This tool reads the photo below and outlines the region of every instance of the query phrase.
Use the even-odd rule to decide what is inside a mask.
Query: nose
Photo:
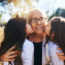
[[[40,20],[39,22],[38,20],[38,24],[41,24]]]

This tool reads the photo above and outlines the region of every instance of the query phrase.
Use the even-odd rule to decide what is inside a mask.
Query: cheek
[[[31,26],[34,31],[35,29],[35,24],[32,24]]]
[[[45,28],[46,26],[44,22],[42,22],[42,25],[45,30]]]
[[[31,25],[27,24],[26,27],[26,32],[27,34],[32,33],[33,30],[32,29]]]
[[[42,21],[42,24],[45,25],[45,23],[46,22]]]

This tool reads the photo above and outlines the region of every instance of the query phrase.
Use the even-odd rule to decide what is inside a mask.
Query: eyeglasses
[[[32,18],[32,23],[37,23],[42,22],[44,18],[42,16],[40,19],[36,18]]]

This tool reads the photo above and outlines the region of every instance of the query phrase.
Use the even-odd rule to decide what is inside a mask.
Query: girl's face
[[[50,23],[49,21],[45,28],[45,31],[46,35],[50,36],[51,25],[51,21]]]
[[[33,31],[31,25],[27,23],[26,26],[26,34],[28,35],[33,33]]]

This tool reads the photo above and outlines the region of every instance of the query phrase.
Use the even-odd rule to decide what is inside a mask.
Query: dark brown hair
[[[21,53],[22,46],[26,36],[26,31],[25,33],[26,25],[26,19],[22,18],[13,18],[9,20],[5,27],[4,32],[4,39],[0,48],[0,56],[4,54],[8,49],[15,45],[16,46],[15,50],[19,50]],[[18,61],[19,61],[19,60],[18,59]],[[21,60],[20,59],[20,61],[21,61]],[[19,64],[18,63],[18,65],[19,65]],[[20,65],[21,65],[21,64],[20,63]]]
[[[47,36],[47,41],[50,40],[54,42],[62,49],[63,49],[64,55],[65,53],[65,19],[61,17],[54,17],[50,20],[51,24],[50,37]],[[54,37],[52,37],[52,35],[54,32]]]

